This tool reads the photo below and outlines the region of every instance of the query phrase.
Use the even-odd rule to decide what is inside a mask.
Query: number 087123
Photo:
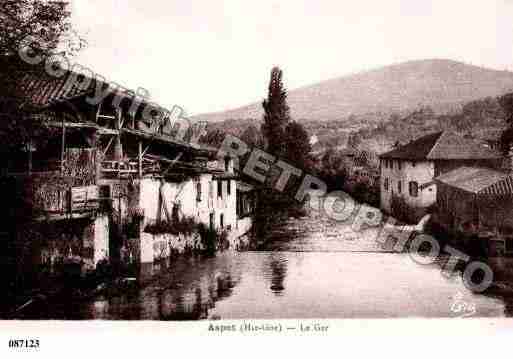
[[[24,348],[35,349],[39,348],[40,343],[38,339],[12,339],[8,341],[9,348]]]

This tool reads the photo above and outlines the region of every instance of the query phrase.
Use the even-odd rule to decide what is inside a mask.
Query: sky
[[[129,88],[143,87],[151,93],[151,99],[168,108],[180,105],[189,115],[225,110],[262,100],[266,95],[271,67],[276,66],[283,68],[285,85],[289,90],[333,78],[405,61],[423,59],[449,59],[501,70],[513,70],[513,0],[337,0],[202,0],[72,0],[72,21],[76,29],[88,42],[88,46],[76,58],[77,62]]]

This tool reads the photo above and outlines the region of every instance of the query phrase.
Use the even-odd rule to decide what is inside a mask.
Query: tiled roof
[[[432,149],[440,137],[443,132],[439,132],[424,136],[408,143],[404,145],[398,147],[390,151],[380,155],[380,158],[412,159],[426,159]]]
[[[120,91],[128,96],[132,96],[128,92],[113,83],[106,81],[103,77],[99,76],[92,78],[84,74],[78,74],[75,72],[69,71],[60,77],[54,77],[47,74],[37,73],[27,73],[21,79],[18,86],[18,92],[22,94],[33,105],[37,107],[45,107],[54,103],[83,95],[92,94],[97,88],[103,91],[109,88],[114,93]]]
[[[75,97],[79,95],[91,93],[94,89],[96,85],[96,80],[87,78],[84,77],[82,82],[78,84],[68,80],[70,75],[67,73],[63,76],[59,78],[40,74],[36,75],[32,73],[28,73],[22,77],[18,88],[20,93],[35,106],[42,107],[46,106],[54,102]]]
[[[497,195],[504,194],[513,194],[513,180],[509,174],[502,172],[486,168],[466,167],[461,167],[435,178],[435,181],[472,193],[479,194],[493,194]]]
[[[500,158],[500,154],[496,151],[489,148],[477,141],[460,136],[450,132],[446,131],[426,135],[411,142],[380,155],[380,158],[386,158],[412,160],[439,160],[462,159],[496,159]]]
[[[443,132],[442,134],[429,154],[427,158],[430,159],[497,159],[501,157],[499,153],[491,149],[478,141],[453,134],[449,132]]]

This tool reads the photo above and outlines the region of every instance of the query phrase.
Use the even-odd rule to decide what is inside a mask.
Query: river
[[[126,289],[115,294],[97,296],[88,300],[69,300],[53,301],[31,311],[39,319],[177,320],[204,319],[337,318],[454,317],[501,317],[511,315],[511,300],[504,297],[471,293],[463,284],[459,274],[448,278],[442,275],[439,264],[421,265],[413,261],[408,254],[387,252],[375,241],[376,233],[372,228],[357,233],[347,224],[334,222],[313,212],[302,218],[291,218],[274,227],[264,250],[244,252],[222,252],[211,258],[180,258],[167,265],[150,265],[144,267],[146,282],[145,286]],[[24,318],[32,318],[29,311]]]

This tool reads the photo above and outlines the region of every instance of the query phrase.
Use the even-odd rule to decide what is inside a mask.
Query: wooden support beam
[[[111,137],[108,143],[103,152],[104,157],[105,156],[110,146],[114,139],[114,135],[113,137]]]
[[[140,180],[142,177],[142,161],[143,157],[142,148],[142,141],[139,141],[138,144],[138,173]]]
[[[101,176],[101,169],[100,156],[98,155],[99,149],[98,144],[99,146],[99,137],[98,133],[94,133],[92,136],[92,146],[94,149],[94,156],[95,176],[95,184],[98,184],[100,180]]]
[[[33,163],[32,152],[32,141],[29,141],[28,150],[28,173],[31,174],[32,172]]]
[[[118,136],[115,136],[115,149],[114,158],[117,160],[122,160],[123,158],[123,147],[121,141],[120,135],[116,135]],[[116,119],[114,124],[116,129],[119,131],[121,127],[121,111],[118,107],[115,111],[115,113]]]
[[[116,118],[116,116],[106,115],[98,115],[98,118],[106,119],[115,120]]]
[[[97,106],[96,115],[95,122],[98,123],[99,115],[100,117],[101,105],[101,101]]]
[[[64,126],[68,128],[88,129],[92,129],[92,130],[100,128],[95,124],[94,123],[80,122],[64,122]],[[49,126],[54,127],[62,127],[62,122],[52,121],[45,123]]]
[[[123,127],[125,123],[126,117],[123,116],[123,112],[122,109],[119,109],[120,117],[120,124],[119,128],[123,128]]]
[[[65,173],[64,172],[64,163],[65,157],[64,159],[65,149],[65,143],[66,129],[65,124],[64,117],[62,117],[62,130],[61,149],[61,174]]]
[[[146,155],[146,154],[149,149],[150,145],[147,145],[143,152],[142,151],[142,156]],[[140,141],[139,143],[141,143]]]
[[[119,130],[122,126],[122,112],[120,108],[116,108],[115,111],[116,124],[116,128]]]
[[[100,127],[98,130],[98,133],[101,135],[119,135],[119,131],[118,130],[105,128]]]

